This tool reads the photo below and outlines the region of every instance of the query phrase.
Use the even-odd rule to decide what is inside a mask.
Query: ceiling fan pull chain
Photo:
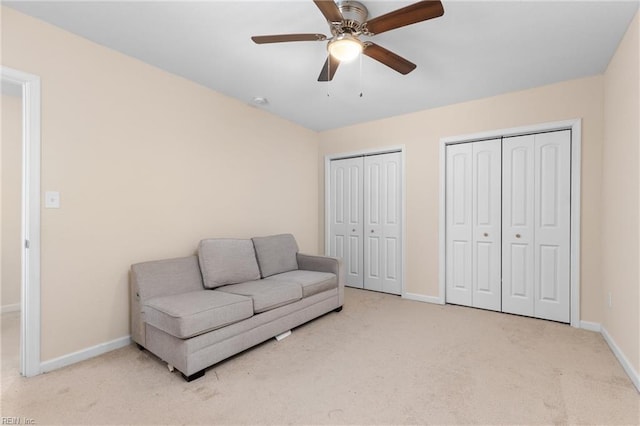
[[[331,73],[331,62],[330,57],[328,57],[327,62],[327,97],[330,97],[330,93],[331,77],[330,79]]]
[[[363,96],[363,86],[362,67],[362,54],[360,54],[359,61],[359,69],[360,77],[359,75],[360,85],[360,92],[359,97],[362,98]]]

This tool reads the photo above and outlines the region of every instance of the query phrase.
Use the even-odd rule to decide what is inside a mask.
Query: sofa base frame
[[[181,373],[182,377],[184,378],[186,382],[190,382],[194,380],[198,379],[204,376],[205,374],[206,369],[203,369],[193,374],[188,376],[183,373]]]
[[[252,347],[277,335],[339,308],[342,300],[342,293],[337,289],[332,289],[279,308],[260,314],[221,329],[188,339],[179,339],[146,323],[146,343],[144,347],[162,360],[172,365],[184,375],[185,379],[197,374],[204,369],[214,365],[223,360]],[[203,345],[199,348],[193,348],[195,341],[212,335],[231,332],[230,336],[221,336],[215,341]]]

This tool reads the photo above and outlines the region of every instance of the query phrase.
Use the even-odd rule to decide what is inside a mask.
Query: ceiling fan
[[[363,4],[357,1],[338,0],[336,4],[333,0],[313,0],[316,5],[327,20],[332,36],[328,41],[327,48],[329,53],[317,81],[328,81],[332,80],[340,63],[355,59],[361,53],[374,59],[402,74],[408,74],[416,68],[415,64],[388,50],[370,41],[360,41],[360,36],[373,36],[394,29],[442,16],[444,12],[443,6],[439,0],[431,1],[421,1],[388,13],[368,21],[368,10]],[[303,41],[327,41],[327,36],[320,34],[284,34],[278,35],[252,36],[252,40],[258,44]]]

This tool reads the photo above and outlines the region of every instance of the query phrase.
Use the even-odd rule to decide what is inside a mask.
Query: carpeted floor
[[[454,306],[440,306],[405,300],[398,297],[347,288],[345,307],[341,313],[332,313],[296,329],[291,336],[278,343],[274,339],[208,369],[203,378],[187,384],[177,372],[169,373],[165,365],[146,351],[142,352],[132,346],[53,372],[29,379],[18,377],[17,368],[3,365],[1,415],[32,418],[39,424],[59,423],[88,424],[413,424],[550,424],[554,423],[640,424],[640,396],[599,334],[551,322]]]

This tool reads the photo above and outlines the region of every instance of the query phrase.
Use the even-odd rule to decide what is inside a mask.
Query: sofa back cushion
[[[260,279],[260,273],[252,241],[247,239],[229,239],[220,238],[216,239],[206,239],[199,242],[198,255],[202,272],[204,284],[205,288],[216,288],[223,285],[240,283],[242,282]]]
[[[133,285],[137,296],[143,301],[160,296],[166,296],[199,290],[203,290],[203,283],[197,256],[186,257],[145,262],[135,264],[131,266],[131,276]]]
[[[264,237],[256,237],[252,238],[260,270],[261,276],[265,278],[273,275],[298,269],[297,257],[298,247],[294,236],[290,234],[281,234],[277,235]]]

